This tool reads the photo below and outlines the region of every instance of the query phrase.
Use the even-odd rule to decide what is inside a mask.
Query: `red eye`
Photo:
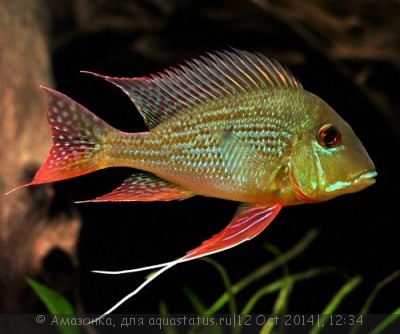
[[[319,129],[317,137],[319,144],[327,148],[331,148],[335,147],[339,145],[341,141],[341,135],[339,131],[334,125],[330,124],[325,124]]]

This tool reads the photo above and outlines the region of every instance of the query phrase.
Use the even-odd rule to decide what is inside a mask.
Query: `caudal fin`
[[[107,133],[116,130],[103,121],[84,107],[60,92],[48,88],[42,87],[48,93],[47,115],[47,119],[52,131],[53,143],[47,158],[40,168],[31,182],[22,186],[52,182],[67,179],[107,167],[102,160],[101,152]]]

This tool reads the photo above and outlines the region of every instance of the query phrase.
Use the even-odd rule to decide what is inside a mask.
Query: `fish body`
[[[298,127],[295,119],[276,113],[276,103],[270,103],[266,109],[264,101],[268,101],[268,94],[245,94],[232,101],[217,101],[165,121],[152,129],[149,133],[130,135],[115,134],[114,138],[108,141],[109,152],[106,157],[112,166],[118,164],[145,170],[184,188],[197,195],[209,196],[250,203],[269,204],[279,202],[287,204],[294,204],[301,201],[293,192],[287,170],[293,140]],[[289,98],[297,93],[296,91],[282,91],[280,93],[282,99]]]
[[[270,204],[278,202],[285,205],[304,203],[304,198],[298,197],[294,189],[291,174],[291,160],[296,151],[300,136],[298,134],[307,131],[312,117],[308,111],[314,107],[319,98],[304,91],[289,88],[277,90],[274,94],[266,94],[262,92],[243,94],[235,99],[227,99],[211,103],[197,108],[189,112],[167,120],[153,128],[150,133],[127,135],[116,132],[107,142],[104,148],[108,166],[126,166],[141,169],[152,173],[198,195],[210,196],[247,203]],[[285,114],[280,109],[289,110]]]
[[[304,89],[286,68],[260,54],[237,50],[232,50],[209,55],[147,78],[115,78],[96,74],[121,88],[137,107],[150,131],[141,133],[124,133],[110,126],[81,105],[59,92],[45,88],[49,98],[47,112],[54,142],[47,159],[29,185],[58,181],[108,167],[123,166],[143,170],[129,177],[115,191],[90,201],[144,201],[184,199],[194,195],[208,196],[237,201],[242,203],[230,224],[225,229],[179,259],[156,267],[162,267],[160,274],[175,264],[224,250],[256,236],[271,222],[283,206],[327,200],[342,194],[358,191],[374,183],[375,167],[363,146],[349,125],[323,100]]]

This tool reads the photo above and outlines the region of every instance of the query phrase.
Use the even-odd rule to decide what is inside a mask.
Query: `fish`
[[[229,249],[260,234],[274,219],[282,207],[329,200],[340,195],[357,192],[373,184],[377,173],[370,157],[351,127],[322,99],[306,90],[288,69],[275,60],[258,53],[235,49],[210,53],[148,77],[112,77],[88,72],[117,86],[128,96],[142,116],[149,131],[137,133],[122,132],[109,125],[80,104],[58,91],[43,87],[48,96],[47,117],[52,133],[53,143],[47,158],[31,181],[21,187],[63,180],[110,167],[124,166],[140,170],[124,180],[121,185],[109,193],[83,202],[134,201],[163,201],[182,200],[198,195],[241,202],[231,221],[224,229],[176,260],[147,267],[115,272],[97,270],[98,273],[117,274],[159,269],[141,285],[103,314],[108,314],[137,293],[158,276],[175,265]]]

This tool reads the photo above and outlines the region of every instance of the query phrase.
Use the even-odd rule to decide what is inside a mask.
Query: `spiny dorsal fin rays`
[[[212,53],[185,63],[176,68],[171,68],[149,78],[119,78],[97,75],[116,85],[124,91],[134,103],[142,115],[147,125],[151,129],[169,118],[184,112],[188,112],[192,109],[219,99],[237,94],[266,89],[288,87],[301,89],[301,85],[290,72],[276,61],[268,58],[261,54],[233,49],[232,50]]]
[[[217,78],[220,80],[223,87],[228,89],[232,92],[241,92],[239,91],[245,92],[245,88],[243,84],[240,83],[240,78],[238,79],[232,71],[232,73],[227,69],[225,68],[224,63],[221,63],[218,58],[212,54],[208,54],[210,58],[205,57],[201,57],[201,59],[206,66],[205,68],[210,72]]]
[[[202,75],[202,79],[196,85],[202,84],[210,89],[213,93],[217,93],[216,96],[217,100],[220,96],[219,92],[228,96],[233,96],[232,92],[226,88],[222,81],[220,77],[213,72],[209,67],[198,59],[196,59],[191,62],[186,64],[190,68],[191,72],[189,74],[194,76],[198,73]],[[184,69],[186,67],[180,67]]]

